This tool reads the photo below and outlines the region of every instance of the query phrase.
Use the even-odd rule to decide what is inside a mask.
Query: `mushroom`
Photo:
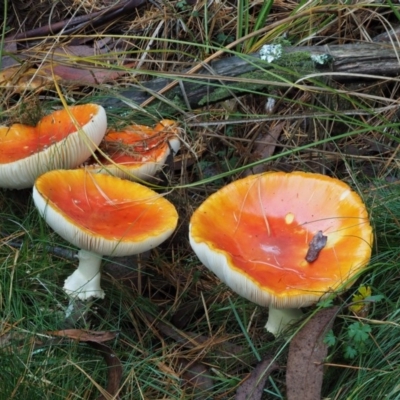
[[[100,149],[102,150],[106,157],[100,157],[101,166],[93,163],[89,163],[86,168],[94,172],[106,173],[123,178],[133,180],[146,180],[150,177],[154,176],[163,166],[168,156],[177,153],[180,147],[180,142],[177,133],[178,133],[177,122],[170,120],[162,120],[153,128],[142,125],[130,125],[119,131],[113,130],[109,130],[100,145]]]
[[[303,316],[299,308],[309,306],[337,291],[346,289],[351,285],[370,259],[373,234],[366,209],[360,197],[345,182],[319,174],[296,172],[290,173],[272,172],[247,177],[227,185],[206,199],[191,217],[189,232],[191,246],[203,264],[216,274],[218,278],[243,297],[262,306],[269,306],[269,316],[266,329],[278,336],[289,323]]]
[[[54,112],[42,118],[36,127],[19,124],[15,124],[9,127],[0,125],[0,187],[6,188],[21,189],[33,186],[35,179],[43,173],[53,169],[75,168],[89,157],[105,135],[107,124],[106,114],[103,107],[93,104],[87,104],[72,107]]]
[[[159,245],[169,237],[176,227],[178,216],[175,207],[161,195],[150,189],[137,183],[102,174],[93,174],[81,169],[76,170],[56,170],[45,173],[36,180],[33,190],[33,200],[39,212],[50,226],[63,238],[81,249],[78,254],[79,264],[78,269],[66,279],[64,289],[69,295],[85,300],[93,297],[104,298],[104,292],[100,286],[100,265],[102,255],[113,256],[124,256],[138,254],[149,250]]]
[[[38,91],[45,89],[53,88],[55,79],[57,81],[61,79],[58,75],[53,75],[47,71],[40,69],[28,68],[27,70],[25,64],[19,65],[20,64],[4,69],[0,71],[0,87],[3,88],[12,89],[16,93],[22,93],[33,90]]]

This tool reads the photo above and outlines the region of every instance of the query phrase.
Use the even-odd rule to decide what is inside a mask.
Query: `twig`
[[[66,249],[55,246],[43,245],[44,250],[59,257],[71,260],[76,260],[76,251]],[[15,248],[20,249],[24,246],[24,240],[5,240],[0,243],[2,243]],[[0,231],[0,235],[5,239],[11,235]],[[32,244],[27,247],[30,249],[38,247]]]
[[[67,20],[61,21],[18,34],[12,38],[15,40],[18,39],[24,39],[50,35],[50,34],[54,34],[59,32],[66,27],[70,27],[62,33],[69,34],[75,32],[90,23],[93,27],[101,25],[111,20],[125,15],[130,11],[144,4],[147,0],[129,0],[121,5],[121,4],[86,15],[74,17]]]

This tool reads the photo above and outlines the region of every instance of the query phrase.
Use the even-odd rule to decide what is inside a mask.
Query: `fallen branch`
[[[308,78],[316,79],[321,78],[325,75],[342,82],[355,81],[365,79],[383,79],[400,74],[400,65],[397,54],[398,49],[384,43],[358,43],[360,44],[322,46],[282,47],[282,56],[294,60],[291,66],[285,69],[293,69],[293,75],[291,80],[278,78],[283,69],[279,64],[279,58],[270,62],[261,60],[259,52],[248,55],[227,57],[210,63],[202,68],[195,74],[189,74],[188,71],[179,74],[163,73],[164,77],[160,77],[152,80],[134,85],[128,90],[116,92],[105,97],[101,104],[108,108],[122,108],[131,103],[137,104],[148,103],[153,96],[158,99],[157,108],[162,103],[168,105],[172,101],[186,103],[188,108],[194,108],[233,97],[233,93],[238,94],[248,92],[250,83],[258,91],[272,86],[290,87],[294,82],[298,81],[305,85]],[[243,78],[247,74],[261,74],[259,79],[253,77]],[[136,71],[135,76],[141,74],[145,75],[148,71]],[[170,90],[164,90],[168,85]],[[320,66],[319,61],[325,63]],[[218,89],[218,96],[214,95]]]
[[[15,35],[11,40],[32,38],[55,34],[64,29],[63,34],[71,34],[75,33],[79,30],[88,25],[94,27],[105,24],[105,23],[123,16],[132,11],[136,8],[144,4],[147,0],[128,0],[121,4],[121,3],[90,14],[73,17],[72,18],[47,25],[25,32]]]

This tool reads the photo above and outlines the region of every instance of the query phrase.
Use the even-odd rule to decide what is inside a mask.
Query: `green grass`
[[[400,253],[397,243],[400,235],[399,225],[400,217],[400,185],[386,185],[377,183],[377,187],[371,190],[369,201],[375,205],[370,207],[375,229],[376,240],[375,251],[368,273],[363,276],[360,284],[370,286],[374,294],[383,295],[383,299],[370,307],[368,314],[361,322],[371,327],[369,338],[364,344],[363,351],[351,360],[345,358],[341,346],[346,340],[349,325],[358,320],[353,315],[345,313],[340,319],[337,329],[339,339],[338,346],[331,350],[330,362],[338,365],[328,368],[326,379],[326,389],[327,397],[353,399],[383,398],[396,399],[400,395],[396,377],[399,373],[399,367],[398,359],[400,347],[399,331],[400,327],[399,301],[400,291],[398,283],[399,279],[398,264]],[[346,301],[352,301],[350,297]]]

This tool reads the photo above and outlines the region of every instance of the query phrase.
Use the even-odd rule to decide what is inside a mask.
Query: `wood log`
[[[247,55],[225,57],[210,63],[195,74],[188,74],[184,71],[180,74],[173,74],[163,73],[164,76],[133,85],[131,89],[118,92],[116,96],[103,98],[102,103],[107,109],[123,108],[130,104],[140,105],[154,95],[157,99],[156,108],[162,107],[163,99],[165,104],[175,101],[186,104],[187,108],[194,108],[232,97],[233,93],[239,94],[274,86],[289,86],[300,78],[313,74],[329,73],[332,79],[343,82],[352,82],[365,79],[376,79],[393,76],[400,74],[400,65],[398,57],[398,50],[387,43],[356,43],[358,44],[337,45],[286,47],[282,46],[282,55],[271,62],[260,59],[260,52]],[[161,96],[156,93],[175,80],[181,81]],[[140,74],[145,75],[147,71],[137,71],[140,80]],[[238,83],[238,76],[242,82]],[[249,79],[244,78],[250,74]]]

